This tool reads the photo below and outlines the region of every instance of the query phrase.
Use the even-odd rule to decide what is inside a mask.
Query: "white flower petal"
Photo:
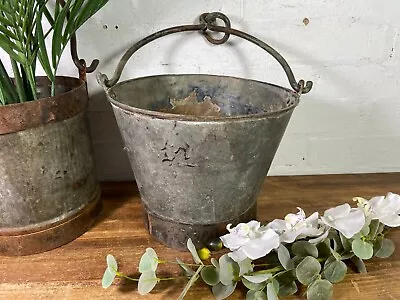
[[[396,214],[388,214],[384,216],[383,216],[380,218],[379,219],[380,222],[390,227],[399,227],[400,225],[400,216]]]
[[[244,254],[243,250],[238,250],[236,251],[235,251],[228,253],[228,256],[234,260],[234,261],[239,262],[240,262],[246,259],[247,257],[245,253]]]
[[[220,237],[221,240],[225,247],[230,249],[231,251],[236,250],[251,240],[247,237],[242,237],[232,233],[231,233]]]
[[[331,220],[345,216],[349,213],[351,209],[350,205],[346,203],[347,204],[340,205],[336,207],[332,208],[329,209],[324,212],[324,218],[330,220]]]
[[[266,225],[267,228],[270,228],[274,230],[279,233],[280,233],[288,228],[286,226],[286,221],[280,219],[276,219]]]
[[[253,260],[260,258],[266,255],[274,249],[278,248],[280,244],[279,237],[280,236],[270,229],[265,232],[262,237],[254,239],[250,241],[241,247],[241,249],[247,256],[249,258]]]
[[[257,231],[260,227],[260,222],[253,220],[251,222],[250,220],[247,224],[249,227],[251,231]]]
[[[314,213],[304,220],[308,223],[306,224],[310,224],[313,227],[317,227],[318,225],[318,219],[319,215],[318,212],[314,212]]]
[[[339,218],[333,219],[333,220],[325,218],[325,215],[321,218],[327,225],[336,229],[342,233],[346,238],[352,238],[356,233],[360,232],[363,227],[365,223],[365,216],[363,210],[356,208],[352,208],[347,215]]]

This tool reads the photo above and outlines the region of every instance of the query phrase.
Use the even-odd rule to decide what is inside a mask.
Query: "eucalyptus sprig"
[[[297,214],[288,214],[283,220],[277,219],[263,226],[257,220],[239,224],[235,227],[227,226],[229,233],[219,238],[231,252],[220,256],[218,260],[211,258],[211,264],[204,264],[198,254],[210,253],[203,249],[196,250],[191,240],[187,240],[187,246],[193,257],[195,264],[189,264],[177,259],[177,263],[181,266],[189,281],[178,299],[183,299],[187,292],[200,277],[210,287],[215,299],[225,299],[233,293],[239,283],[248,289],[246,296],[247,300],[265,299],[272,300],[295,294],[299,291],[299,285],[305,286],[305,297],[310,300],[325,300],[333,298],[333,284],[343,280],[348,270],[346,262],[353,263],[361,274],[366,272],[364,261],[374,257],[386,258],[392,255],[395,249],[393,242],[385,237],[389,227],[400,227],[400,196],[390,193],[386,196],[375,197],[368,201],[362,198],[355,198],[359,207],[353,208],[343,205],[327,210],[320,219],[317,212],[307,218],[301,208]],[[158,278],[156,274],[159,263],[172,263],[160,260],[152,248],[148,248],[140,260],[139,269],[141,276],[137,279],[126,276],[117,270],[117,264],[113,256],[107,255],[107,268],[104,274],[102,284],[105,289],[111,285],[115,277],[121,277],[138,282],[138,292],[143,295],[149,293],[162,280],[172,280],[176,278]]]

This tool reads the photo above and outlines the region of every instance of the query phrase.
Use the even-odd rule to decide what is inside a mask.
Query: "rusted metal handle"
[[[70,44],[70,51],[72,59],[79,72],[79,78],[82,80],[87,81],[86,74],[94,72],[99,64],[99,60],[98,59],[94,59],[88,68],[85,59],[79,59],[78,53],[77,50],[77,40],[76,35],[75,33],[71,35]],[[57,1],[63,8],[66,4],[65,0],[57,0]],[[70,13],[68,9],[67,14],[67,18],[69,18]]]
[[[138,50],[147,44],[161,37],[175,33],[190,31],[200,31],[210,43],[218,45],[225,43],[229,38],[232,35],[242,38],[262,48],[277,60],[284,70],[291,86],[295,91],[301,94],[307,93],[311,90],[313,85],[312,81],[305,82],[304,80],[296,81],[295,77],[290,67],[286,61],[277,51],[267,44],[251,35],[241,31],[231,28],[231,23],[227,16],[219,12],[214,12],[210,13],[203,13],[200,17],[200,24],[190,25],[185,25],[168,28],[157,32],[141,40],[128,49],[119,62],[112,78],[108,79],[107,75],[100,73],[97,74],[97,79],[100,85],[107,89],[115,85],[119,80],[126,64],[133,54]],[[214,39],[208,31],[224,33],[223,37],[219,39]],[[223,21],[226,26],[219,26],[216,24],[217,18]]]

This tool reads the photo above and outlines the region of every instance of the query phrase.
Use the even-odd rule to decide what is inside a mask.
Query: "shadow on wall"
[[[127,155],[124,151],[124,146],[111,106],[108,102],[104,91],[101,90],[90,95],[90,102],[92,106],[94,102],[95,104],[107,108],[101,111],[94,111],[89,108],[88,115],[89,124],[91,133],[94,151],[97,175],[100,181],[115,181],[134,180],[134,178]]]

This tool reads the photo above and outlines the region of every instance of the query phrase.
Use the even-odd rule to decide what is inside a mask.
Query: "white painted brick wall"
[[[201,12],[222,11],[230,17],[233,27],[257,36],[278,50],[288,61],[297,77],[314,81],[314,89],[302,98],[301,105],[296,109],[270,171],[269,175],[400,171],[400,41],[400,3],[395,0],[378,1],[374,0],[233,0],[205,0],[201,1],[181,0],[168,1],[150,0],[110,0],[109,4],[78,32],[80,55],[88,60],[95,57],[101,59],[99,70],[110,75],[114,70],[118,60],[130,44],[158,30],[171,26],[194,23]],[[276,61],[251,44],[233,37],[230,45],[216,46],[209,45],[197,34],[181,34],[164,38],[147,46],[136,54],[134,60],[129,62],[122,79],[165,73],[204,73],[232,75],[272,82],[284,86],[289,86],[284,73]],[[132,175],[109,104],[105,100],[103,93],[91,75],[89,82],[91,100],[89,117],[97,162],[97,170],[101,180],[131,179]],[[66,75],[76,75],[67,52],[59,73]],[[309,25],[302,24],[304,17],[309,19]]]

